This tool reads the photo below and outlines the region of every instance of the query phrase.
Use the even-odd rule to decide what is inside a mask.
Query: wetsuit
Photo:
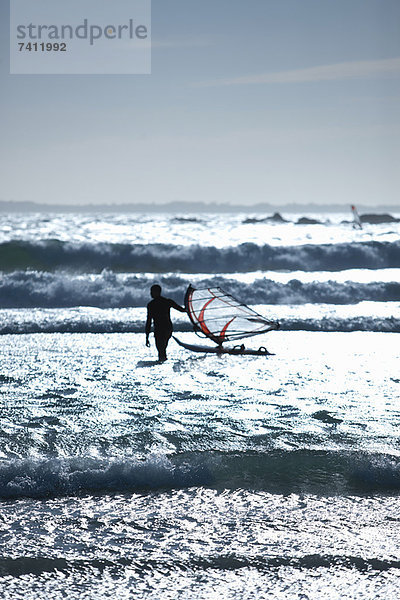
[[[148,303],[147,308],[147,318],[145,331],[147,336],[150,334],[152,320],[154,323],[154,333],[155,341],[159,356],[159,360],[162,361],[166,360],[166,349],[173,330],[170,315],[170,309],[173,308],[181,312],[185,312],[185,309],[180,306],[173,300],[159,296]]]

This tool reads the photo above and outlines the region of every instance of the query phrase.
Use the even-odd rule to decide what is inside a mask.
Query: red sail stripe
[[[226,335],[226,332],[228,327],[236,317],[236,316],[231,319],[231,320],[227,322],[221,331],[219,336],[221,343],[223,342]]]
[[[193,321],[194,311],[193,306],[192,299],[194,288],[193,289],[189,296],[188,297],[188,303],[189,315],[192,319]]]
[[[212,332],[208,329],[204,322],[204,314],[205,310],[210,303],[216,299],[215,297],[214,297],[209,300],[206,303],[201,310],[198,319],[200,326],[203,332],[207,335],[213,336]]]

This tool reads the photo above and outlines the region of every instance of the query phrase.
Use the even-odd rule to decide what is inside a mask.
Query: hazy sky
[[[0,199],[72,204],[189,201],[245,203],[267,202],[278,204],[290,202],[399,204],[400,174],[400,0],[179,0],[152,0],[152,75],[57,75],[9,75],[9,0],[1,0],[0,103]]]

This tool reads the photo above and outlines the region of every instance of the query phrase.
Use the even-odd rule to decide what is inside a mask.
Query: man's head
[[[152,299],[157,298],[161,296],[161,286],[157,284],[151,286],[150,292]]]

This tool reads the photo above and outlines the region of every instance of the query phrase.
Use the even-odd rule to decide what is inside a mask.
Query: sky
[[[263,202],[279,206],[288,203],[399,205],[400,171],[400,1],[394,0],[152,0],[152,71],[150,75],[9,75],[9,0],[0,0],[0,200],[66,204],[200,202],[250,205]]]

